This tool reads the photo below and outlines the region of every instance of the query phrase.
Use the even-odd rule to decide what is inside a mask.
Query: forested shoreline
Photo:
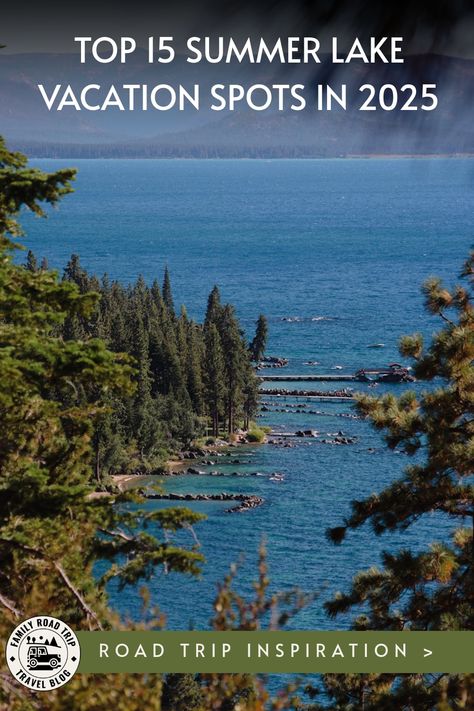
[[[169,271],[165,266],[162,283],[155,279],[150,287],[140,275],[134,284],[125,286],[105,275],[100,279],[90,275],[81,265],[79,255],[72,255],[63,272],[62,280],[76,285],[81,294],[95,293],[101,297],[89,316],[70,314],[57,329],[57,335],[66,341],[87,341],[100,338],[113,353],[121,354],[134,370],[135,392],[127,395],[105,394],[106,408],[96,424],[93,440],[96,478],[115,473],[154,473],[162,468],[169,454],[187,448],[199,437],[211,444],[213,438],[224,436],[231,439],[239,427],[247,431],[258,409],[258,382],[252,360],[262,354],[266,344],[266,327],[263,315],[258,320],[256,338],[249,344],[241,328],[233,305],[222,303],[219,290],[216,285],[209,294],[204,323],[200,324],[189,318],[184,305],[176,312]],[[44,260],[40,263],[30,250],[24,267],[31,272],[44,270],[48,267]]]
[[[356,146],[350,150],[335,150],[333,143],[329,142],[325,146],[299,145],[272,145],[266,146],[259,144],[246,146],[238,145],[175,144],[167,145],[142,143],[130,144],[105,143],[101,144],[75,143],[55,143],[27,141],[14,141],[19,149],[37,159],[82,160],[138,160],[142,159],[157,160],[268,160],[298,159],[303,160],[334,159],[375,159],[382,158],[401,159],[410,157],[419,158],[472,158],[474,154],[471,150],[457,150],[449,146],[443,150],[437,151],[430,147],[408,145],[405,150],[396,146],[393,150],[386,146],[380,146],[378,150],[365,151]]]

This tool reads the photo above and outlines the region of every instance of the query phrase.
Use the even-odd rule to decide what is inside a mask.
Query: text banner
[[[185,672],[198,673],[284,673],[310,674],[329,672],[353,673],[378,672],[423,673],[464,673],[474,671],[474,632],[322,632],[316,631],[188,632],[77,632],[81,647],[80,673],[105,673],[116,672],[139,673]]]

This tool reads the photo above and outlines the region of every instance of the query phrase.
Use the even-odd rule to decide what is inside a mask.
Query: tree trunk
[[[234,430],[234,419],[233,404],[232,399],[229,399],[228,412],[228,430],[229,434],[233,434]]]
[[[100,483],[101,479],[100,464],[100,450],[99,443],[97,440],[95,448],[95,474],[97,482]]]

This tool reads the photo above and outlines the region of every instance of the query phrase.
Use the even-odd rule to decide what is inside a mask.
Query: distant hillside
[[[336,72],[326,63],[311,68],[294,65],[276,70],[275,66],[206,66],[187,64],[183,57],[168,67],[148,65],[144,53],[138,53],[129,64],[122,66],[99,65],[81,66],[76,55],[0,55],[0,131],[15,146],[39,157],[302,157],[389,154],[474,154],[474,124],[472,118],[472,97],[474,93],[474,61],[431,55],[407,57],[404,65],[347,65]],[[255,83],[304,83],[307,88],[308,107],[304,112],[278,111],[254,112],[243,109],[230,113],[215,113],[204,106],[200,113],[194,110],[162,112],[123,112],[112,110],[104,112],[78,112],[72,109],[48,112],[35,85],[40,82],[51,89],[56,83],[69,83],[76,89],[90,82],[106,85],[129,83],[201,84],[204,95],[211,84],[233,82],[249,85]],[[386,82],[401,86],[406,83],[436,83],[439,105],[435,111],[385,112],[360,112],[354,107],[362,102],[356,89],[365,82],[381,85]],[[314,109],[314,85],[327,81],[337,89],[343,81],[348,85],[351,109],[319,112]]]

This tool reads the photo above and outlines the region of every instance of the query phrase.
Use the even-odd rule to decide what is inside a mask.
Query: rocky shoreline
[[[283,368],[288,366],[289,362],[287,358],[271,356],[268,356],[261,359],[258,363],[256,367],[257,371],[264,369],[273,368]]]
[[[154,474],[159,477],[188,476],[199,476],[241,478],[263,477],[278,484],[284,483],[285,474],[280,472],[238,471],[219,471],[219,461],[227,468],[228,464],[243,465],[250,465],[252,453],[242,452],[241,448],[246,445],[256,446],[254,442],[248,442],[245,431],[239,431],[235,441],[229,442],[223,439],[216,439],[212,443],[196,444],[180,452],[159,471]],[[254,494],[236,493],[179,493],[175,492],[157,493],[149,491],[144,493],[146,499],[159,501],[194,502],[217,501],[234,503],[223,511],[229,513],[243,512],[260,507],[265,502],[262,497]],[[313,444],[339,446],[354,445],[358,438],[347,436],[343,431],[321,433],[311,429],[302,429],[291,432],[271,431],[264,442],[273,447],[288,447],[309,446]],[[344,398],[348,400],[353,398],[352,392],[346,389],[328,391],[276,389],[264,390],[267,395],[295,396],[296,395],[309,397],[316,396]],[[120,489],[133,480],[132,487],[142,479],[142,475],[116,477]],[[304,405],[296,403],[285,403],[283,412],[296,412],[303,415]],[[274,403],[264,400],[261,404],[261,412],[272,412]],[[359,415],[344,413],[344,416],[359,419]],[[304,414],[323,414],[323,412],[312,410]]]
[[[354,393],[345,388],[337,390],[330,390],[326,391],[316,390],[304,390],[280,388],[266,388],[260,391],[261,395],[279,396],[286,397],[308,397],[341,398],[354,399]]]
[[[301,404],[285,403],[286,407],[283,408],[273,407],[274,403],[266,402],[262,403],[261,412],[264,413],[280,413],[287,414],[291,413],[309,415],[321,416],[328,417],[328,412],[320,410],[305,409],[305,405]],[[331,413],[330,417],[337,417],[341,418],[359,420],[364,419],[360,416],[352,413]]]
[[[144,498],[155,500],[197,501],[233,501],[238,502],[237,505],[225,510],[225,513],[235,513],[242,512],[259,507],[264,503],[264,498],[255,495],[222,493],[216,494],[183,494],[170,492],[166,494],[147,494]]]
[[[272,472],[267,474],[258,471],[248,472],[241,472],[237,471],[226,473],[216,470],[208,472],[197,469],[194,467],[189,467],[188,469],[182,472],[177,472],[177,475],[209,476],[210,477],[237,477],[241,478],[260,477],[271,479],[269,480],[283,479],[284,475],[279,472]],[[206,462],[202,463],[206,465]]]

